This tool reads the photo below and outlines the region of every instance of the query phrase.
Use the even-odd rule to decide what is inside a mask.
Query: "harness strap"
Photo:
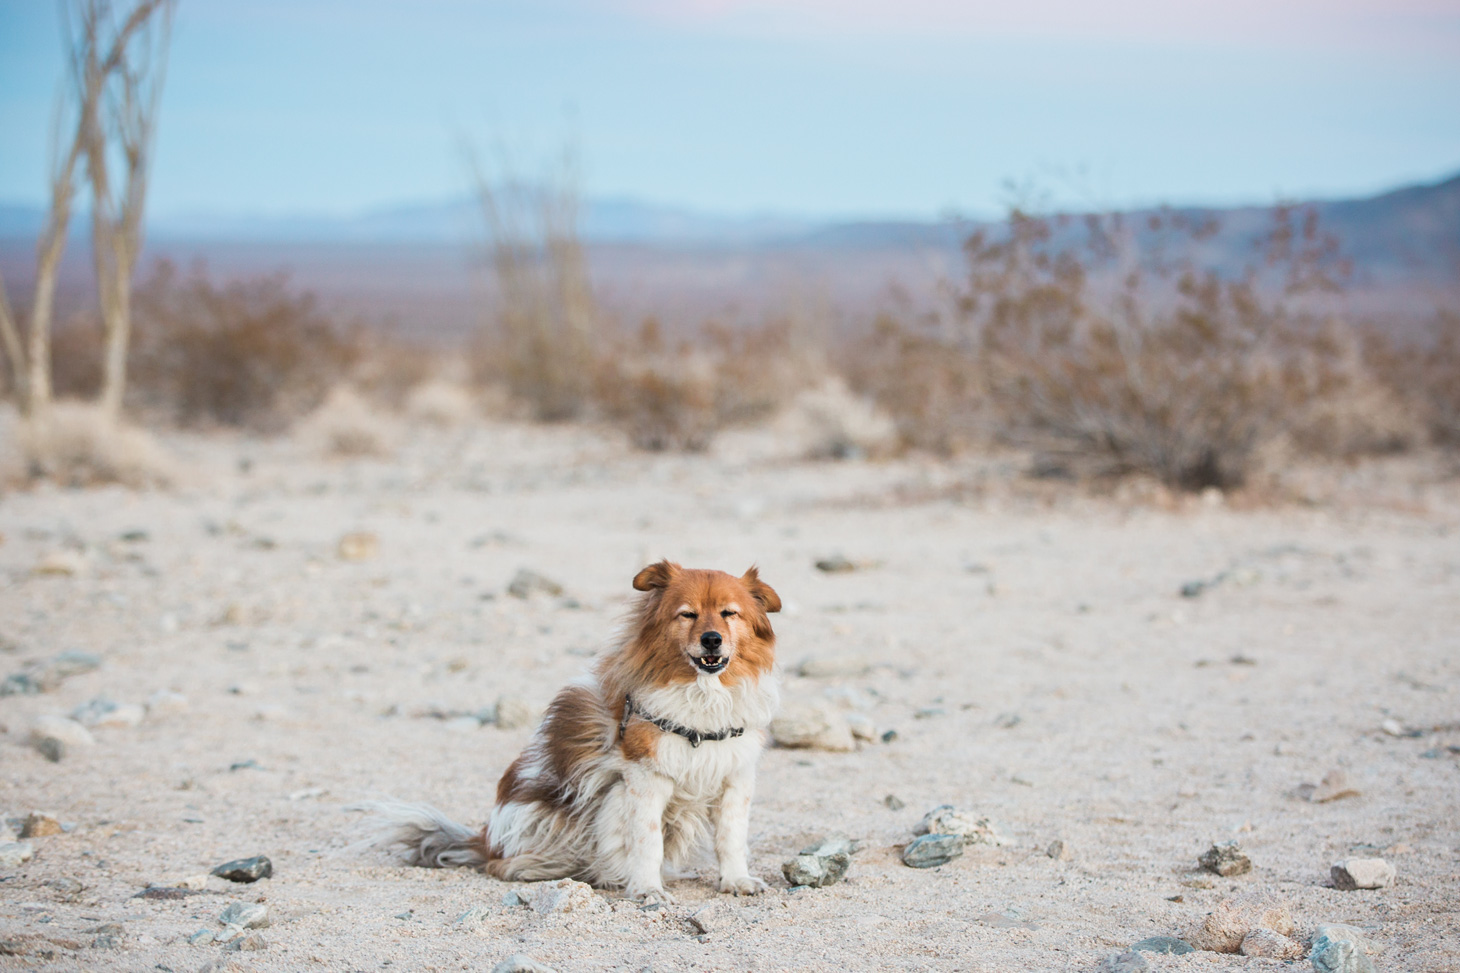
[[[718,741],[743,736],[745,727],[732,727],[713,732],[705,732],[685,727],[672,721],[651,716],[635,706],[631,696],[626,693],[624,712],[619,728],[618,737],[622,740],[629,721],[634,714],[665,731],[674,733],[687,739],[692,748],[696,748],[704,741]]]

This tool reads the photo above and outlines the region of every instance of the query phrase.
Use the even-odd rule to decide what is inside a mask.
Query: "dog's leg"
[[[606,836],[622,856],[622,867],[627,895],[647,903],[671,904],[675,900],[663,887],[664,838],[663,827],[664,814],[673,793],[673,781],[644,766],[631,766],[622,781],[622,801],[615,810],[614,820],[606,822],[612,833]]]
[[[715,848],[720,869],[720,891],[740,895],[756,894],[766,890],[767,884],[760,879],[749,875],[747,861],[749,812],[754,788],[754,771],[753,767],[730,778],[720,799],[715,820]]]

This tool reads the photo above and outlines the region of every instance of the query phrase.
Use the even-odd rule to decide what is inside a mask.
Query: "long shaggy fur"
[[[626,888],[635,897],[665,900],[664,867],[682,868],[698,848],[712,843],[720,865],[720,890],[740,894],[761,891],[765,884],[747,874],[746,837],[755,766],[779,698],[773,671],[775,637],[767,614],[780,610],[780,599],[752,568],[739,578],[717,571],[687,570],[665,560],[642,570],[633,585],[644,593],[618,645],[586,677],[564,688],[550,705],[530,743],[499,781],[496,800],[483,830],[475,832],[426,805],[378,801],[370,807],[384,820],[377,844],[392,848],[408,863],[430,867],[471,866],[508,881],[574,877],[604,887]],[[742,735],[693,745],[684,736],[666,731],[642,714],[705,733],[743,727]],[[634,698],[634,711],[625,719],[626,697]]]

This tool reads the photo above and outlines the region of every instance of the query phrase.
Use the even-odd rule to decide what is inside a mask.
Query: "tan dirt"
[[[294,439],[168,438],[192,479],[168,492],[40,488],[0,495],[0,676],[69,649],[100,653],[105,664],[42,695],[0,697],[0,811],[54,813],[70,832],[33,839],[35,858],[0,870],[0,969],[191,971],[228,957],[242,970],[487,970],[510,953],[526,953],[558,970],[1094,970],[1103,957],[1149,935],[1181,935],[1229,899],[1240,909],[1287,908],[1303,943],[1319,923],[1353,923],[1382,947],[1381,971],[1460,970],[1460,548],[1460,487],[1372,467],[1337,475],[1330,495],[1238,511],[1214,499],[1165,505],[1023,486],[999,464],[789,462],[745,435],[704,456],[644,456],[587,430],[502,424],[415,433],[391,457],[328,462]],[[509,695],[539,708],[610,639],[638,568],[658,557],[739,573],[755,562],[786,604],[776,620],[787,700],[831,701],[898,735],[846,753],[768,748],[750,828],[752,869],[773,887],[762,897],[732,900],[713,891],[712,869],[670,885],[679,905],[650,913],[603,891],[599,911],[546,915],[501,904],[513,886],[472,872],[408,869],[357,846],[363,817],[346,805],[377,795],[432,802],[464,822],[482,822],[498,777],[531,734],[457,718]],[[188,708],[94,731],[98,743],[51,763],[27,743],[30,721],[104,697],[139,704],[163,689],[185,694]],[[945,802],[998,821],[1013,843],[978,847],[939,869],[911,870],[898,857],[924,812]],[[838,831],[864,841],[844,882],[789,892],[779,866],[812,840]],[[186,941],[236,899],[269,906],[262,951],[231,953]],[[165,901],[133,897],[150,884],[178,884],[229,859],[270,856],[274,877],[245,887],[209,878],[204,893]],[[1333,861],[1383,856],[1399,870],[1390,889],[1344,893],[1328,886]],[[1147,958],[1155,971],[1297,969],[1269,960],[1206,952]],[[1194,871],[1203,850],[1237,838],[1255,867],[1230,880]],[[793,675],[802,659],[855,653],[872,663],[865,673],[814,679]],[[565,596],[510,597],[504,589],[521,567],[562,583]],[[1341,769],[1358,795],[1319,804],[1298,789]],[[75,574],[31,573],[59,550],[80,556]],[[686,917],[714,900],[722,902],[706,940]],[[341,539],[359,531],[378,538],[360,557],[341,557]],[[813,565],[835,554],[858,566],[832,575]],[[1180,586],[1226,574],[1193,599]],[[115,949],[96,928],[121,923]],[[1069,860],[1045,854],[1059,838]]]

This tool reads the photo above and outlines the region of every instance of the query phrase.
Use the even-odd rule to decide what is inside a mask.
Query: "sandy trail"
[[[1286,904],[1303,934],[1330,920],[1361,925],[1381,944],[1380,970],[1460,970],[1460,631],[1460,490],[1451,482],[1403,492],[1404,504],[1336,503],[1245,511],[1194,502],[1172,511],[1066,494],[953,489],[970,471],[924,462],[814,464],[757,459],[733,441],[713,455],[643,457],[584,431],[501,425],[419,434],[390,461],[324,462],[290,440],[174,439],[197,471],[192,484],[167,493],[43,490],[0,497],[0,676],[71,648],[101,654],[104,664],[48,693],[0,698],[0,811],[50,811],[73,829],[36,840],[33,861],[0,871],[0,968],[191,971],[229,957],[243,970],[482,970],[523,951],[559,970],[1093,970],[1102,957],[1148,935],[1179,935],[1225,898]],[[897,739],[848,753],[766,750],[751,832],[752,871],[773,884],[764,897],[730,900],[696,877],[672,885],[680,905],[651,913],[602,892],[598,911],[545,915],[501,904],[511,886],[470,872],[409,869],[352,847],[361,819],[345,805],[377,794],[432,802],[464,821],[481,822],[498,777],[530,733],[428,714],[472,713],[508,694],[541,706],[610,638],[638,567],[657,557],[738,572],[756,562],[787,605],[776,621],[787,701],[819,699],[863,711]],[[185,694],[188,710],[96,732],[97,744],[51,764],[26,742],[32,720],[103,697],[138,704],[161,689]],[[930,871],[907,869],[897,855],[924,811],[947,802],[998,819],[1014,840]],[[843,884],[788,892],[779,865],[812,839],[836,831],[865,841]],[[265,901],[273,916],[261,953],[188,944],[234,899]],[[132,896],[256,853],[273,859],[273,879],[164,902]],[[1356,893],[1326,887],[1331,862],[1380,854],[1399,869],[1394,888]],[[1184,957],[1147,956],[1152,970],[1292,969],[1274,961],[1200,951]],[[1225,880],[1192,872],[1204,848],[1237,837],[1256,865],[1251,874]],[[872,664],[865,675],[810,680],[793,674],[801,659],[853,654]],[[1335,768],[1345,770],[1361,795],[1320,805],[1292,794]],[[563,583],[566,598],[506,596],[507,582],[525,566]],[[336,545],[351,530],[379,536],[377,557],[344,561]],[[683,917],[717,899],[723,915],[703,942]],[[74,576],[38,576],[31,569],[60,550],[81,567]],[[813,561],[836,552],[867,566],[847,574],[822,574]],[[122,923],[119,948],[91,947],[95,927]],[[488,911],[472,931],[454,921],[474,906]],[[1057,837],[1073,851],[1067,862],[1043,853]],[[1182,584],[1226,576],[1193,599]]]

